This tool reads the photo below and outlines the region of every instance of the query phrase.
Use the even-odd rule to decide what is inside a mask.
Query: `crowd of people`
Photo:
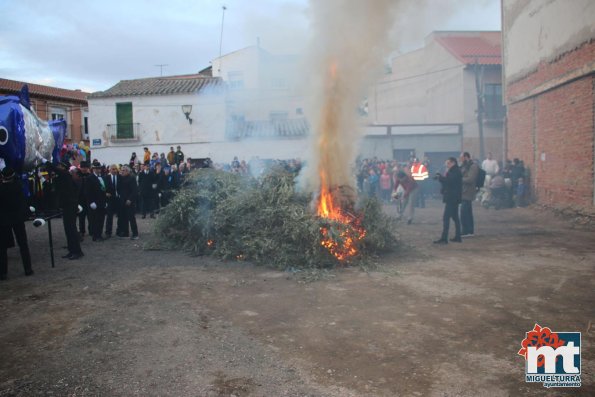
[[[114,236],[136,240],[139,236],[136,216],[155,218],[161,208],[168,204],[193,167],[209,167],[242,175],[258,177],[271,167],[276,166],[297,174],[303,166],[301,159],[279,160],[265,160],[255,157],[247,161],[235,158],[229,163],[211,163],[209,159],[196,159],[186,158],[180,147],[170,147],[169,154],[152,152],[145,146],[142,157],[133,152],[127,164],[114,164],[107,166],[96,160],[88,161],[90,153],[85,145],[67,145],[63,148],[61,163],[52,164],[40,158],[45,166],[62,215],[68,251],[62,258],[76,260],[84,256],[81,246],[87,234],[93,242],[101,242]],[[500,201],[502,206],[525,206],[528,202],[528,171],[518,158],[500,165],[490,153],[481,164],[464,151],[458,160],[452,156],[445,163],[445,172],[439,172],[431,179],[431,165],[427,156],[421,161],[413,155],[408,163],[394,160],[359,159],[355,166],[355,174],[360,194],[378,198],[386,203],[397,203],[399,217],[406,215],[408,225],[413,222],[415,207],[425,207],[425,198],[433,179],[439,181],[444,205],[442,236],[434,243],[462,242],[462,238],[474,236],[473,201],[479,199],[487,208],[491,203]],[[24,223],[27,218],[26,199],[13,170],[5,167],[0,176],[0,197],[6,205],[0,206],[0,279],[5,279],[7,270],[7,248],[19,245],[26,276],[33,274]],[[450,219],[455,223],[455,236],[448,240]]]

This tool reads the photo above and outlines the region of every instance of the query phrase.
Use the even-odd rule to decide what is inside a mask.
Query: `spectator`
[[[86,179],[85,188],[86,202],[88,203],[90,227],[90,233],[94,242],[98,242],[103,241],[102,233],[105,219],[105,210],[107,202],[106,187],[106,183],[101,174],[102,165],[98,162],[93,162],[93,173]]]
[[[151,153],[147,147],[144,147],[144,151],[143,164],[149,162],[151,159]]]
[[[441,184],[441,190],[443,197],[443,201],[445,204],[443,216],[443,226],[441,238],[433,242],[436,244],[447,244],[448,240],[450,219],[452,219],[455,225],[455,237],[449,240],[455,242],[462,242],[461,235],[461,227],[459,217],[459,205],[462,199],[462,175],[457,163],[456,158],[451,157],[445,162],[447,170],[446,175],[439,173],[435,174]]]
[[[181,146],[177,146],[177,150],[175,153],[175,164],[179,166],[180,164],[184,162],[184,154],[181,150]]]
[[[130,228],[132,235],[131,239],[135,240],[139,238],[138,230],[135,217],[136,206],[138,195],[138,190],[135,177],[131,173],[130,167],[124,166],[121,171],[121,178],[118,191],[122,203],[118,217],[118,229],[120,233],[118,236],[124,238],[128,237]]]
[[[142,199],[142,219],[146,218],[147,213],[149,213],[151,218],[155,218],[154,211],[155,211],[156,193],[157,183],[154,172],[150,170],[150,166],[148,162],[143,165],[143,169],[138,176],[138,183],[139,187],[140,195]]]
[[[170,166],[174,165],[175,163],[176,154],[174,150],[174,146],[170,147],[170,150],[167,155],[167,163]]]
[[[474,235],[474,224],[472,204],[475,199],[477,188],[477,180],[479,173],[479,166],[473,162],[469,153],[467,152],[463,152],[460,157],[461,162],[462,184],[462,200],[460,210],[460,217],[462,232],[461,237],[470,237]]]
[[[387,167],[383,168],[382,173],[380,177],[380,183],[381,197],[383,201],[388,203],[390,199],[391,189],[392,185],[391,176],[388,172]]]
[[[6,167],[1,171],[0,184],[0,212],[0,280],[6,280],[8,262],[7,249],[14,246],[13,233],[19,247],[25,275],[29,276],[33,274],[31,263],[31,259],[25,225],[26,213],[25,205],[26,201],[22,188],[15,177],[15,173],[13,169]]]
[[[134,168],[137,162],[137,156],[135,152],[132,152],[131,158],[130,158],[129,162],[129,166],[130,168]]]

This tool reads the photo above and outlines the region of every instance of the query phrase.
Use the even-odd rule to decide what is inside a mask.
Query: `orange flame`
[[[321,184],[320,195],[317,208],[317,215],[322,218],[334,221],[334,225],[327,227],[321,227],[320,230],[322,235],[321,244],[325,248],[341,262],[358,254],[356,244],[365,237],[366,233],[365,229],[360,224],[360,220],[356,217],[350,214],[346,214],[335,202],[333,195],[324,182],[326,182],[325,174],[321,172]]]

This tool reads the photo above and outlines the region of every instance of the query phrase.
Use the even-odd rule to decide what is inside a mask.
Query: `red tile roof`
[[[463,33],[459,35],[455,34],[449,34],[441,35],[439,32],[436,36],[436,41],[444,47],[460,61],[466,64],[473,64],[476,62],[483,65],[502,65],[501,42],[501,32],[479,32],[475,34]]]
[[[12,94],[18,94],[20,91],[23,85],[27,84],[29,88],[29,92],[31,97],[40,96],[79,102],[87,102],[88,93],[76,90],[71,90],[23,82],[0,78],[0,90]]]

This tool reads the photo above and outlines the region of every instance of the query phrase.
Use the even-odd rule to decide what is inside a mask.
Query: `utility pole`
[[[481,162],[485,159],[484,144],[483,124],[484,108],[484,100],[482,80],[483,76],[479,74],[483,72],[483,67],[480,71],[480,65],[476,56],[474,65],[475,79],[476,92],[477,98],[477,115],[479,138],[479,158]]]
[[[222,46],[223,32],[224,22],[224,18],[226,9],[227,9],[225,5],[223,5],[222,8],[222,16],[221,27],[220,38],[219,55],[219,59],[218,72],[222,71],[221,70],[221,66]]]
[[[167,64],[157,64],[153,66],[161,68],[160,69],[160,76],[163,76],[163,68],[169,65]]]

